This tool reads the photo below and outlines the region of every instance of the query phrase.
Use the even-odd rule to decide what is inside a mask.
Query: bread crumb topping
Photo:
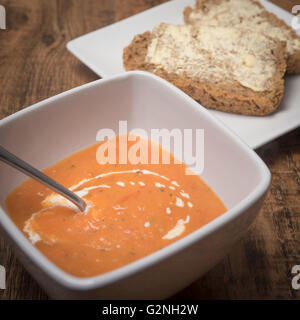
[[[276,59],[271,51],[276,48],[276,42],[259,33],[232,28],[214,27],[208,26],[194,27],[190,25],[177,25],[161,24],[154,28],[152,34],[152,39],[147,51],[146,62],[154,65],[157,70],[161,68],[170,73],[174,73],[201,80],[207,80],[219,83],[226,82],[228,83],[228,79],[237,81],[242,85],[255,91],[264,91],[270,89],[270,82],[276,70]]]

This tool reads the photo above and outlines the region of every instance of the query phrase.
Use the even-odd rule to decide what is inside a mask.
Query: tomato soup
[[[96,144],[70,156],[45,170],[45,173],[83,198],[87,204],[86,212],[81,212],[69,201],[32,179],[27,180],[7,196],[6,205],[13,221],[31,242],[35,246],[50,260],[66,272],[79,277],[86,277],[98,275],[121,267],[163,248],[203,226],[225,212],[226,208],[216,194],[196,175],[186,175],[186,167],[183,163],[174,165],[174,158],[170,154],[171,164],[110,164],[100,165],[95,156],[100,144]],[[132,147],[129,141],[128,148]]]

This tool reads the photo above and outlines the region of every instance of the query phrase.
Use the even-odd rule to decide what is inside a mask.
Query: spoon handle
[[[21,159],[11,153],[1,146],[0,147],[0,160],[13,167],[43,184],[61,195],[69,200],[74,204],[82,211],[84,211],[86,207],[86,203],[78,196],[74,193],[57,182]]]

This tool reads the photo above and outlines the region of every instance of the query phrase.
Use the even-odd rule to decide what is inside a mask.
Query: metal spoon
[[[69,200],[78,207],[80,211],[84,211],[86,207],[86,203],[78,196],[74,193],[43,173],[30,165],[13,154],[11,153],[1,146],[0,147],[0,160],[13,167],[43,184],[50,188],[61,195]]]

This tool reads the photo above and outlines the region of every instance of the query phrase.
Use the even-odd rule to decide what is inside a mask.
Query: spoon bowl
[[[13,167],[25,174],[45,185],[62,196],[66,198],[78,207],[82,213],[86,208],[86,203],[77,195],[54,180],[40,171],[8,151],[0,145],[0,160]]]

